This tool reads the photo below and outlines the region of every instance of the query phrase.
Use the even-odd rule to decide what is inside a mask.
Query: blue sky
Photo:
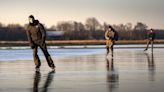
[[[164,0],[0,0],[0,12],[1,10],[0,18],[0,22],[5,23],[3,24],[14,23],[18,23],[22,25],[23,25],[28,22],[27,17],[31,14],[32,14],[39,19],[42,23],[47,25],[49,27],[58,22],[63,21],[68,21],[73,20],[85,23],[86,18],[91,17],[96,17],[100,22],[101,23],[106,22],[110,24],[118,24],[122,23],[125,24],[129,22],[133,23],[133,26],[137,22],[142,22],[146,23],[149,27],[156,28],[163,28],[164,30],[164,20],[163,22],[164,16],[164,11],[163,13],[164,7]]]

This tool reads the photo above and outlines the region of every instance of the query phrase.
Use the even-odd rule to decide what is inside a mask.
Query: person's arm
[[[117,41],[118,41],[119,36],[117,31],[114,31],[114,40]]]
[[[154,33],[154,38],[156,38],[156,33],[154,31],[153,35]]]
[[[108,33],[108,29],[105,33],[105,39],[108,40],[109,40]]]
[[[113,33],[112,40],[115,40],[115,36],[116,34],[114,30]]]
[[[30,31],[27,29],[26,32],[29,43],[32,49],[34,46],[33,41],[32,40]]]
[[[42,42],[45,42],[46,38],[46,31],[43,25],[41,23],[40,26],[40,30],[42,34]]]
[[[156,35],[153,31],[153,35],[152,39],[154,40],[156,37]]]

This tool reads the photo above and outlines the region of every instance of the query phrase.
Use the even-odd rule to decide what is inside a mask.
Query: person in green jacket
[[[37,71],[39,71],[41,64],[38,54],[38,47],[40,47],[44,54],[46,58],[48,64],[50,68],[55,69],[55,66],[51,57],[47,50],[47,47],[45,42],[46,38],[46,30],[45,30],[43,25],[40,23],[39,22],[37,19],[36,21],[33,15],[30,15],[28,19],[29,19],[29,23],[27,27],[27,30],[26,31],[29,43],[33,51],[33,54],[34,62],[36,66],[37,67],[35,67]]]

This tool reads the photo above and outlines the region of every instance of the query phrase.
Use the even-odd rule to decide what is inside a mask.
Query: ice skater
[[[149,47],[150,42],[151,44],[151,49],[153,53],[153,46],[154,40],[156,36],[156,35],[153,29],[150,29],[148,35],[147,45],[144,51],[147,51]]]
[[[55,67],[55,66],[51,57],[47,50],[47,47],[45,42],[46,38],[46,30],[45,30],[43,25],[40,23],[39,22],[37,19],[36,21],[33,15],[31,15],[27,18],[29,19],[29,23],[27,27],[26,33],[27,33],[28,40],[32,50],[33,50],[33,55],[36,71],[39,71],[40,69],[41,64],[38,54],[38,47],[40,47],[44,54],[46,58],[48,64],[50,68],[52,68],[54,71]]]
[[[118,35],[117,30],[116,32],[112,26],[109,26],[106,31],[105,33],[106,45],[107,54],[108,54],[110,50],[113,56],[113,47],[115,43],[115,41],[119,40],[118,39]]]

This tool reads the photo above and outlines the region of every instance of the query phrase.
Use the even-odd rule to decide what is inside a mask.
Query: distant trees
[[[124,25],[125,24],[113,25],[113,27],[118,31],[120,39],[123,40],[142,40],[147,38],[147,28],[148,28],[146,24],[139,22],[134,26],[134,29],[131,23],[128,23]]]
[[[147,29],[149,27],[147,25],[141,22],[139,22],[135,25],[134,30],[138,30],[143,31]]]
[[[18,24],[9,24],[6,26],[0,26],[0,33],[1,37],[0,35],[0,40],[7,41],[23,40],[27,40],[27,39],[24,27],[23,27]]]
[[[3,26],[2,22],[1,24],[0,22],[0,28],[4,27]]]
[[[102,27],[98,20],[95,18],[87,18],[85,23],[86,29],[86,30],[93,31],[100,30]]]
[[[144,39],[148,38],[147,37],[147,30],[148,26],[146,24],[139,22],[134,26],[134,30],[133,28],[134,32],[133,33],[135,37],[138,37],[139,40]],[[135,38],[134,38],[135,41],[137,39]]]
[[[74,21],[66,21],[58,22],[57,25],[53,25],[52,27],[48,28],[45,29],[48,31],[59,31],[64,32],[64,34],[60,36],[55,36],[51,35],[52,38],[49,37],[48,40],[80,40],[95,39],[99,40],[104,39],[104,34],[109,24],[105,22],[102,25],[96,18],[92,17],[91,18],[87,18],[84,24],[80,22]],[[119,36],[119,40],[142,40],[147,38],[147,30],[148,26],[145,24],[141,22],[139,22],[134,25],[134,26],[130,23],[124,24],[112,25],[117,32],[118,30]],[[9,24],[6,26],[4,26],[1,22],[0,24],[0,40],[7,41],[12,41],[23,40],[21,41],[27,40],[25,29],[26,29],[27,24],[24,25],[26,26],[22,26],[18,24]],[[164,38],[164,30],[156,30],[157,36],[157,38],[162,39]]]
[[[60,31],[64,31],[65,33],[63,36],[63,38],[67,40],[80,39],[81,40],[87,38],[88,34],[85,33],[89,31],[87,31],[85,30],[85,26],[80,22],[71,21],[67,21],[65,22],[61,22],[57,24],[56,29],[56,30]]]

